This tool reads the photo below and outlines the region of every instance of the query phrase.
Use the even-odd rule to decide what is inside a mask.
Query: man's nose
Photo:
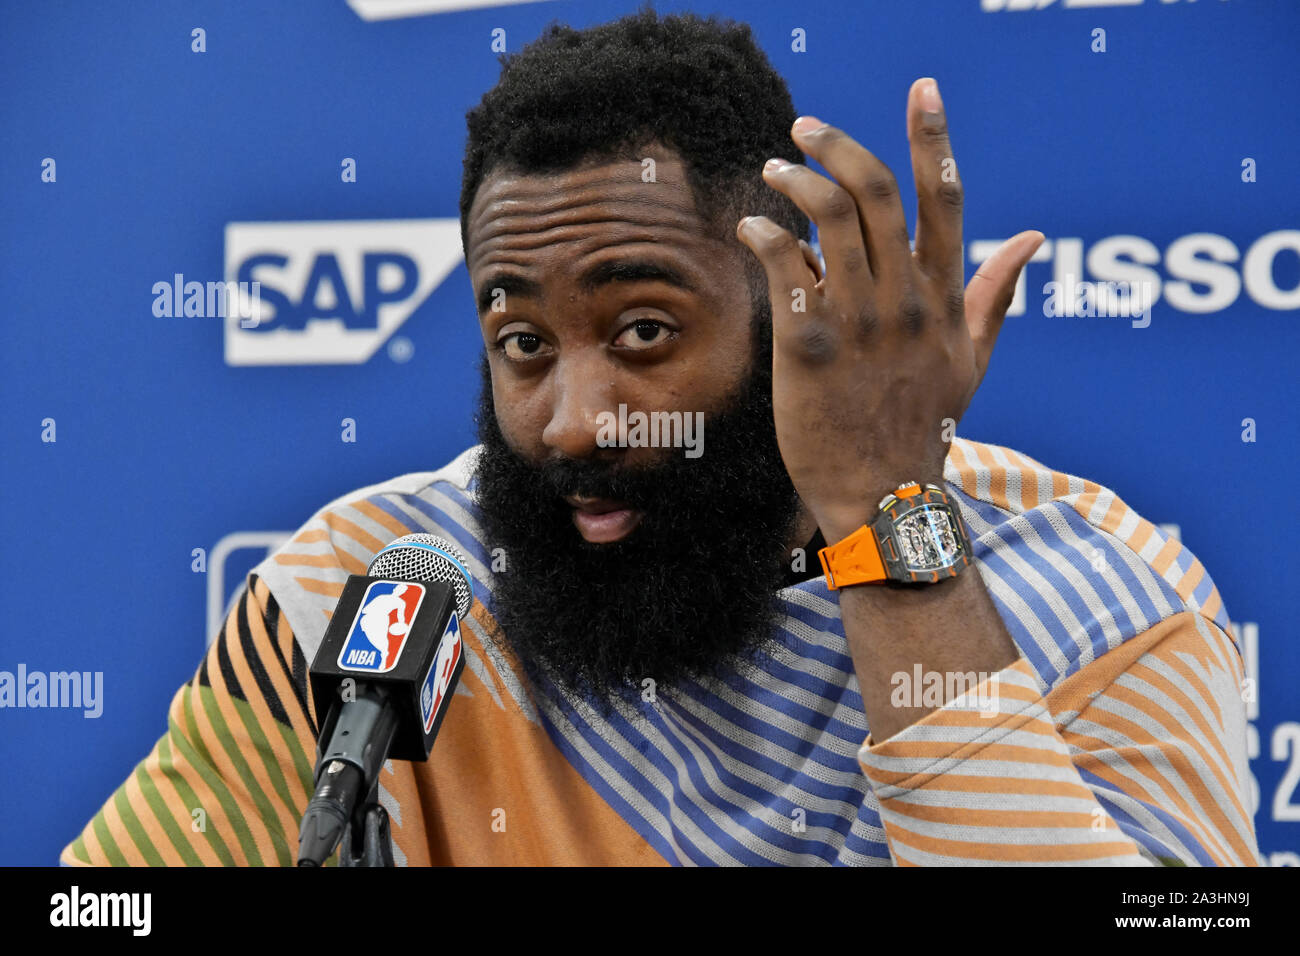
[[[614,401],[615,386],[608,369],[601,362],[562,361],[555,370],[551,417],[543,433],[543,443],[551,450],[570,459],[585,459],[597,455],[602,446],[598,443],[603,423],[602,413],[617,414]]]

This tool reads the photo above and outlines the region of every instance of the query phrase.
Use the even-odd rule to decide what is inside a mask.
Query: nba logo
[[[449,622],[440,641],[437,655],[424,678],[420,700],[425,733],[428,734],[451,686],[451,682],[462,654],[462,645],[457,614],[453,611]]]
[[[343,669],[376,673],[386,673],[394,668],[407,641],[411,626],[425,595],[425,586],[413,582],[378,581],[369,584],[338,659],[338,666]]]

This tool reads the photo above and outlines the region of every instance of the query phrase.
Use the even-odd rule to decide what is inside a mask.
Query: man
[[[306,672],[345,580],[394,537],[425,530],[453,539],[467,552],[478,598],[462,630],[467,666],[428,764],[389,763],[379,786],[399,864],[992,864],[1251,864],[1259,862],[1247,797],[1241,662],[1218,594],[1201,564],[1102,487],[952,432],[981,380],[1018,273],[1043,237],[1016,236],[962,290],[961,193],[936,85],[921,79],[908,96],[907,125],[920,201],[914,253],[893,175],[847,134],[794,111],[787,91],[743,26],[645,12],[583,32],[556,27],[505,64],[500,82],[471,113],[461,208],[464,246],[485,345],[480,444],[438,472],[404,476],[335,500],[250,575],[248,589],[193,680],[173,700],[169,732],[61,858],[66,863],[291,864],[311,780],[316,731]],[[703,421],[692,454],[620,424],[639,415],[685,446],[686,422]],[[807,243],[810,219],[818,225],[825,266]],[[831,179],[802,166],[800,152],[819,160]]]

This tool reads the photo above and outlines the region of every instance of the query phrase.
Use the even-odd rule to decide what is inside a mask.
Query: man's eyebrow
[[[587,270],[578,280],[583,292],[592,292],[602,285],[614,282],[656,281],[676,286],[688,292],[697,292],[697,287],[683,272],[669,265],[648,259],[622,259],[603,262]]]
[[[605,285],[616,282],[635,282],[656,281],[665,283],[693,293],[698,291],[698,286],[682,271],[672,266],[649,259],[621,259],[602,262],[590,268],[579,277],[579,287],[588,294]],[[502,271],[494,274],[485,281],[477,297],[477,305],[480,316],[491,309],[498,290],[507,296],[540,297],[541,285],[535,281],[515,273]]]
[[[535,281],[515,273],[507,272],[498,272],[490,276],[484,283],[476,298],[478,314],[482,315],[490,311],[499,292],[507,297],[513,296],[538,298],[541,293],[541,285]]]

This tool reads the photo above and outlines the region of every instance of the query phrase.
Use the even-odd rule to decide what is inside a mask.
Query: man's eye
[[[541,338],[535,334],[523,332],[509,334],[497,344],[502,349],[508,358],[518,361],[527,359],[536,355],[541,351],[544,344]]]
[[[643,349],[659,345],[671,339],[674,333],[668,326],[656,320],[644,319],[635,322],[624,330],[616,340],[615,344],[635,349]]]

